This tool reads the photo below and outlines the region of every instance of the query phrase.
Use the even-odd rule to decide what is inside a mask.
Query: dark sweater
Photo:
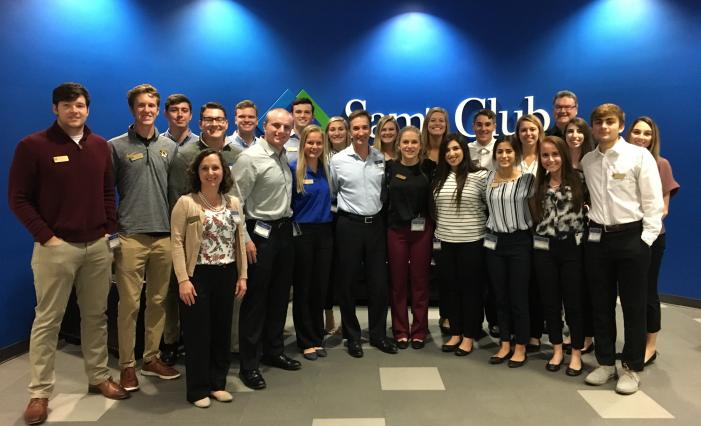
[[[110,148],[104,138],[92,133],[86,125],[79,147],[55,122],[50,128],[27,136],[17,144],[9,175],[8,193],[9,207],[33,236],[35,241],[43,244],[54,235],[69,242],[80,243],[90,242],[117,230],[114,186]]]
[[[388,192],[387,225],[392,228],[400,228],[410,226],[411,220],[417,217],[429,218],[430,179],[435,163],[429,160],[414,166],[404,166],[397,160],[389,160],[386,165]]]

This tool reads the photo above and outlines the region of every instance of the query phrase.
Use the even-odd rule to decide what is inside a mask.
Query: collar
[[[241,136],[238,131],[237,129],[232,135],[232,139],[243,146],[249,147],[256,143],[257,138],[254,132],[253,136],[253,139],[250,144],[243,138]]]
[[[180,145],[186,142],[188,138],[192,135],[192,130],[188,127],[185,134],[186,136],[184,137],[182,142],[178,142],[171,132],[169,127],[164,134],[167,137]]]
[[[230,147],[231,141],[229,140],[225,137],[224,141],[224,145],[222,147],[222,151],[228,150],[232,149]],[[210,147],[204,140],[202,135],[200,135],[199,139],[199,143],[204,146],[204,148],[200,147],[203,149],[206,148],[210,148]]]
[[[56,119],[50,128],[46,132],[55,140],[67,143],[76,143],[70,136],[66,134],[64,130],[59,126]],[[83,135],[79,142],[81,145],[92,132],[85,124],[83,130]]]
[[[612,147],[608,149],[606,153],[602,153],[598,147],[594,150],[598,155],[603,156],[609,155],[611,153],[617,156],[627,148],[629,144],[625,140],[621,135]]]
[[[281,157],[286,154],[286,150],[285,150],[284,146],[278,151],[272,146],[268,143],[268,141],[263,138],[256,144],[259,144],[262,148],[266,154],[272,157]]]
[[[160,135],[157,128],[154,125],[154,130],[153,135],[152,137],[147,139],[138,134],[134,129],[134,124],[133,124],[129,126],[128,131],[129,137],[145,144],[148,144],[157,140]]]

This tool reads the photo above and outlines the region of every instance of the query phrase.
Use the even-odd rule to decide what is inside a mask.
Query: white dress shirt
[[[473,162],[473,164],[488,170],[494,170],[495,168],[493,160],[493,151],[495,144],[495,139],[493,138],[491,142],[485,146],[481,145],[479,142],[475,141],[468,143],[470,158]]]
[[[590,219],[598,224],[605,225],[623,224],[642,220],[643,228],[641,239],[651,246],[661,231],[664,206],[661,184],[655,159],[648,150],[628,143],[622,137],[604,154],[598,148],[586,154],[581,162],[591,199]]]

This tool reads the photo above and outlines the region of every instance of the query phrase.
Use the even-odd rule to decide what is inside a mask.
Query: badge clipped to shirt
[[[230,215],[232,219],[235,224],[239,224],[241,221],[241,217],[239,212],[235,210],[230,210]]]
[[[108,241],[109,247],[112,251],[121,245],[119,238],[119,233],[115,233],[108,236]]]
[[[549,251],[549,238],[535,235],[533,237],[533,245],[534,249],[539,250]]]
[[[312,185],[314,182],[314,180],[312,179],[304,179],[303,182],[304,185]]]
[[[285,148],[287,152],[298,152],[298,147],[287,147]]]
[[[581,243],[581,242],[583,234],[584,233],[580,232],[574,235],[576,244],[578,247]]]
[[[135,152],[137,153],[131,153],[127,155],[127,158],[132,162],[139,160],[144,158],[144,154],[140,152]]]
[[[376,165],[381,168],[383,168],[385,167],[385,163],[384,160],[377,160],[373,163]]]
[[[486,234],[484,238],[483,246],[488,249],[492,250],[496,250],[497,246],[497,240],[498,240],[496,236],[491,234]]]
[[[269,238],[272,227],[268,224],[264,222],[260,221],[256,221],[254,228],[254,233],[264,238]]]
[[[69,162],[69,158],[67,155],[63,155],[61,156],[55,156],[53,157],[53,161],[54,163],[58,163]]]
[[[612,175],[613,179],[620,180],[621,180],[625,179],[626,175],[625,173],[617,173],[613,172]]]
[[[589,234],[588,241],[597,243],[600,242],[602,234],[602,228],[596,227],[590,227],[589,230]]]
[[[407,178],[407,177],[403,175],[398,173],[398,174],[395,175],[396,178],[402,180],[406,180]]]
[[[425,230],[426,219],[421,217],[418,217],[411,220],[411,231],[414,232],[421,232]]]
[[[338,206],[333,204],[332,204],[330,209],[333,214],[334,212],[334,214],[338,212]]]
[[[293,232],[293,237],[297,237],[302,235],[302,232],[300,227],[298,223],[297,222],[293,222],[292,224]]]
[[[433,242],[433,250],[441,250],[441,241],[437,238],[434,235]]]

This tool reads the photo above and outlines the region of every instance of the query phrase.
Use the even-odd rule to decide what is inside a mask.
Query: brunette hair
[[[468,178],[468,174],[482,169],[474,165],[470,158],[469,148],[464,137],[456,132],[446,135],[439,148],[439,153],[438,164],[432,186],[433,200],[441,190],[451,171],[451,167],[447,164],[446,156],[448,144],[453,141],[457,142],[463,153],[463,161],[457,166],[456,177],[456,190],[453,197],[459,211],[463,190]]]
[[[660,142],[659,131],[657,126],[653,119],[647,116],[642,116],[635,119],[632,123],[628,130],[626,140],[630,143],[630,139],[633,129],[638,122],[643,122],[649,125],[652,131],[652,135],[651,142],[648,148],[647,148],[651,153],[655,159],[658,159],[660,155]]]
[[[223,177],[219,187],[218,192],[224,194],[229,192],[234,184],[233,178],[230,169],[222,155],[219,151],[209,148],[207,148],[199,152],[188,168],[188,172],[190,179],[190,192],[195,193],[201,191],[201,182],[199,176],[199,167],[204,158],[210,155],[216,155],[219,159],[222,169]]]
[[[561,159],[561,189],[569,188],[572,195],[571,201],[574,207],[575,212],[580,212],[584,201],[583,188],[583,182],[580,173],[575,170],[572,165],[569,148],[565,141],[561,138],[556,136],[546,136],[540,145],[538,153],[538,169],[536,179],[536,185],[533,203],[533,218],[538,222],[542,221],[544,212],[543,206],[546,194],[549,187],[550,175],[542,164],[540,155],[540,151],[545,143],[553,144],[559,152]]]

